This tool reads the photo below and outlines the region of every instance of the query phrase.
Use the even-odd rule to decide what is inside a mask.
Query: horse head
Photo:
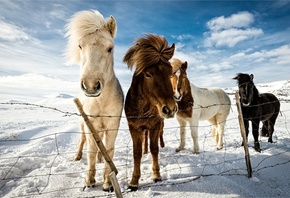
[[[186,61],[185,62],[181,62],[179,59],[173,58],[170,62],[173,69],[173,73],[171,79],[174,95],[174,99],[177,101],[181,101],[182,98],[185,93],[187,93],[188,89],[190,89],[190,85],[187,83],[189,83],[187,79],[187,71],[186,73],[187,67],[188,65]]]
[[[249,106],[253,100],[254,98],[254,92],[256,88],[253,82],[254,76],[253,74],[248,74],[239,73],[236,77],[232,78],[238,81],[239,94],[242,105],[247,106]]]
[[[111,80],[114,76],[113,65],[114,64],[113,59],[114,43],[113,39],[116,34],[117,28],[115,19],[111,16],[106,22],[102,15],[97,11],[83,11],[75,14],[70,20],[67,26],[67,36],[69,40],[67,51],[71,63],[76,63],[80,64],[81,70],[81,88],[85,95],[89,97],[98,97],[101,93],[107,82]]]
[[[177,109],[177,105],[173,97],[172,84],[171,86],[170,77],[172,74],[172,68],[168,60],[173,56],[175,45],[173,44],[169,47],[166,39],[162,37],[156,35],[148,34],[146,38],[140,38],[136,40],[136,45],[131,47],[127,52],[124,57],[123,61],[127,63],[129,68],[136,67],[131,87],[134,86],[138,87],[138,93],[144,98],[149,101],[150,105],[156,107],[160,116],[164,118],[168,118],[173,117]]]

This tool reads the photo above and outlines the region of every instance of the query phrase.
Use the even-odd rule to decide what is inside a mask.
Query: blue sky
[[[237,83],[231,78],[240,72],[255,74],[255,83],[265,83],[282,80],[290,80],[290,1],[199,1],[133,1],[83,1],[24,0],[0,0],[0,76],[19,75],[30,73],[34,73],[67,80],[78,81],[79,75],[79,66],[66,66],[63,54],[66,44],[64,27],[68,19],[77,11],[95,9],[102,13],[106,19],[112,14],[117,21],[118,30],[115,42],[115,65],[116,73],[122,84],[130,84],[132,73],[122,61],[124,55],[135,39],[147,33],[153,33],[165,36],[170,44],[176,43],[175,57],[189,63],[188,74],[191,82],[200,87],[234,87]]]

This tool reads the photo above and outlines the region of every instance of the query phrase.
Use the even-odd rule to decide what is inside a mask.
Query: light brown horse
[[[124,99],[122,89],[119,82],[114,73],[114,59],[113,55],[114,49],[114,38],[116,34],[117,28],[115,19],[112,16],[106,21],[98,11],[82,11],[77,13],[72,17],[67,25],[67,32],[66,36],[68,37],[67,56],[70,64],[79,64],[81,69],[80,87],[82,91],[81,101],[86,114],[91,115],[89,118],[93,126],[101,138],[104,138],[104,143],[111,159],[114,157],[114,146],[120,122],[123,106]],[[95,180],[96,168],[96,155],[99,150],[88,127],[82,121],[81,126],[82,134],[81,139],[75,160],[81,159],[84,144],[86,141],[88,150],[87,154],[88,168],[84,186],[94,186],[96,182]],[[104,167],[103,178],[104,176],[103,190],[107,191],[111,189],[112,185],[108,174],[112,171],[106,162]]]
[[[161,181],[158,158],[159,150],[158,141],[164,125],[164,118],[172,118],[177,110],[177,106],[173,96],[173,92],[170,77],[172,74],[172,68],[168,60],[173,56],[175,47],[174,43],[170,48],[166,39],[157,35],[149,34],[144,38],[137,39],[136,44],[129,49],[125,55],[123,61],[128,64],[129,69],[130,68],[136,67],[132,81],[132,83],[128,91],[125,102],[125,112],[128,122],[130,132],[133,143],[133,148],[134,168],[131,180],[129,184],[129,189],[133,191],[137,190],[139,185],[139,180],[141,176],[140,168],[142,155],[142,143],[144,143],[146,133],[148,133],[150,141],[150,150],[152,157],[152,169],[153,171],[152,178],[154,182]]]

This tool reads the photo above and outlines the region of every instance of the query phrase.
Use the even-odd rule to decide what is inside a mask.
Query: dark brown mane
[[[130,48],[126,54],[123,59],[123,61],[127,63],[128,67],[128,68],[132,69],[134,65],[136,66],[135,75],[139,75],[145,68],[153,65],[158,63],[159,61],[168,62],[169,59],[173,56],[174,50],[174,43],[170,48],[166,39],[157,35],[148,34],[147,33],[146,38],[140,38],[136,40],[136,45]]]

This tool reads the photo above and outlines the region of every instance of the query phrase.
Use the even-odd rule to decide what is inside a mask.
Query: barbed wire
[[[35,196],[78,189],[82,189],[83,186],[77,186],[47,190],[50,180],[55,176],[63,176],[79,174],[84,174],[87,170],[59,173],[60,172],[54,173],[52,169],[56,162],[57,158],[62,157],[71,157],[75,152],[61,150],[59,144],[60,141],[58,136],[69,133],[74,134],[81,134],[81,131],[68,131],[63,132],[59,131],[54,133],[44,135],[36,137],[23,139],[19,138],[5,139],[0,139],[0,143],[19,142],[32,142],[40,140],[43,140],[48,137],[52,137],[53,139],[55,150],[51,153],[42,153],[38,155],[34,154],[34,155],[29,154],[9,157],[0,157],[0,160],[14,160],[11,165],[5,168],[0,175],[0,193],[8,181],[24,179],[45,177],[46,181],[44,186],[37,188],[36,186],[36,192],[27,193],[22,195],[15,195],[18,196]],[[195,126],[192,127],[209,128],[207,132],[204,133],[204,137],[198,137],[202,139],[204,151],[200,153],[201,161],[199,164],[188,164],[185,166],[178,160],[188,156],[188,151],[176,153],[166,156],[162,156],[162,159],[166,161],[174,160],[177,165],[171,168],[167,168],[166,170],[161,170],[161,174],[164,174],[172,172],[179,172],[174,181],[169,178],[164,178],[161,183],[154,184],[150,182],[144,182],[139,186],[140,190],[160,186],[184,184],[202,178],[200,177],[223,176],[246,176],[247,168],[227,168],[228,164],[244,160],[244,156],[233,159],[226,159],[228,152],[228,148],[233,149],[233,147],[227,147],[226,137],[225,139],[223,152],[219,152],[218,155],[223,155],[222,160],[215,162],[208,161],[205,148],[206,141],[210,136],[212,124]],[[27,158],[41,158],[46,159],[53,158],[49,160],[48,173],[25,175],[13,175],[13,170],[21,160]],[[283,151],[279,152],[277,146],[277,153],[263,158],[253,168],[254,173],[265,169],[287,164],[290,163],[290,160],[269,165],[264,165],[264,162],[270,158],[290,153],[289,147],[282,142],[281,139],[277,139],[276,146],[278,141],[284,145]],[[120,178],[121,182],[127,183],[129,179],[127,173],[131,171],[130,159],[132,158],[132,146],[129,145],[132,140],[128,140],[127,144],[123,146],[117,146],[114,150],[126,150],[127,156],[125,162],[118,164],[118,167],[124,169],[126,174]],[[36,108],[45,109],[58,112],[66,116],[81,116],[80,114],[62,110],[54,107],[50,107],[42,105],[27,103],[13,103],[0,103],[2,105],[9,105],[32,106]],[[280,111],[285,121],[280,121],[280,123],[276,123],[277,126],[284,126],[288,135],[284,138],[290,138],[290,134],[287,125],[288,123],[286,114],[289,110]],[[206,170],[207,167],[213,167],[215,166],[223,166],[224,169],[213,173],[208,173]],[[192,168],[199,171],[199,174],[183,174],[184,170],[188,168]],[[176,139],[166,140],[165,144],[171,145],[173,143],[179,143],[179,138],[177,134]],[[164,127],[164,131],[176,131],[178,135],[179,126],[172,127]],[[105,193],[101,195],[92,195],[95,197],[101,197],[114,196],[114,193]],[[230,136],[237,133],[230,132],[230,126],[225,132],[224,136]],[[143,163],[150,164],[151,160],[149,159],[143,159]],[[234,117],[232,118],[228,118],[225,122],[236,120],[238,119]],[[151,175],[150,171],[142,173],[143,176]],[[240,148],[239,142],[234,144],[237,150]],[[128,128],[120,128],[119,131],[129,131]],[[123,194],[128,194],[127,190],[123,190]],[[239,127],[233,127],[233,129],[240,130]],[[102,172],[101,167],[96,170]],[[186,138],[187,141],[191,141],[191,138]],[[85,148],[83,152],[87,153],[88,152]],[[279,132],[276,128],[275,133]],[[105,116],[108,117],[116,117],[114,116]],[[125,116],[121,116],[121,118],[125,118]],[[202,108],[209,108],[207,107],[199,107]],[[188,125],[186,128],[190,128]]]

